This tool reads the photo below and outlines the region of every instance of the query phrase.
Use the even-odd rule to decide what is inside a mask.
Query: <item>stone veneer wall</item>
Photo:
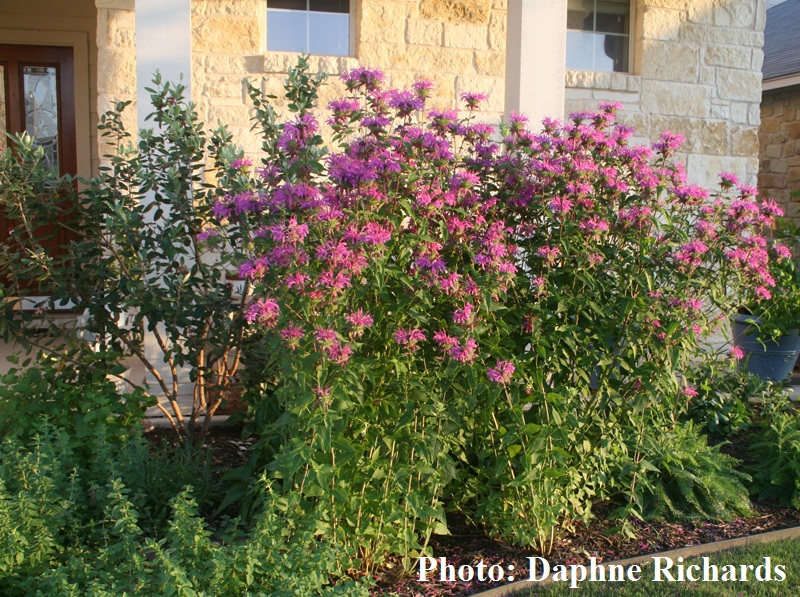
[[[137,86],[136,73],[134,0],[95,0],[97,11],[97,53],[98,57],[97,80],[97,110],[101,115],[112,109],[117,102],[129,100],[133,103],[123,112],[123,120],[126,127],[131,132],[136,131],[137,124],[136,113],[136,92]],[[99,157],[108,154],[109,150],[102,137],[98,134]]]
[[[387,74],[389,86],[408,86],[416,79],[431,79],[436,85],[436,97],[430,105],[441,108],[457,107],[462,91],[486,92],[489,97],[481,118],[496,124],[502,114],[504,98],[506,0],[358,0],[355,18],[356,57],[310,57],[311,71],[329,73],[329,83],[321,91],[320,106],[343,94],[344,89],[336,77],[361,64],[381,69]],[[247,152],[256,152],[261,144],[250,131],[250,110],[243,80],[259,82],[267,93],[280,95],[288,67],[296,62],[297,54],[264,51],[266,20],[263,0],[192,0],[192,74],[193,96],[202,117],[208,124],[226,123]]]
[[[789,192],[800,191],[800,85],[788,88],[768,91],[764,91],[761,107],[761,126],[759,130],[760,154],[761,159],[758,180],[759,191],[763,196],[777,200],[783,207],[787,217],[800,226],[800,197],[791,197]]]
[[[624,105],[623,121],[635,128],[640,141],[657,139],[662,131],[668,130],[684,135],[687,140],[679,157],[686,165],[690,180],[707,187],[716,187],[718,171],[733,171],[743,183],[754,184],[758,170],[758,134],[763,37],[766,9],[765,0],[637,0],[635,13],[633,74],[567,71],[567,91],[566,112],[590,109],[601,101],[621,101]]]
[[[638,142],[654,141],[664,129],[683,134],[687,139],[682,155],[691,181],[714,187],[717,171],[734,171],[743,182],[754,184],[758,171],[758,128],[765,0],[636,0],[633,70],[632,74],[566,71],[566,113],[595,108],[600,101],[620,101],[624,104],[623,121],[635,127]],[[406,86],[417,79],[432,79],[437,85],[434,107],[455,107],[463,90],[485,92],[490,97],[480,118],[496,124],[503,111],[507,0],[356,0],[355,31],[356,57],[310,57],[311,70],[331,74],[330,83],[322,90],[321,105],[344,92],[336,77],[361,63],[386,71],[391,86]],[[209,124],[225,123],[248,152],[258,152],[259,142],[250,130],[250,110],[243,80],[258,82],[266,92],[280,95],[287,68],[296,61],[296,54],[264,51],[266,21],[264,0],[192,0],[192,93],[202,119]],[[116,101],[135,98],[135,72],[133,0],[98,0],[98,89],[100,112]]]

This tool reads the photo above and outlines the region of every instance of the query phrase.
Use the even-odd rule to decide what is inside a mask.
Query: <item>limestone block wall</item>
[[[765,0],[639,0],[634,3],[634,65],[632,74],[568,71],[566,78],[567,91],[566,113],[594,108],[599,101],[621,101],[624,106],[623,121],[636,128],[639,141],[654,141],[665,129],[681,134],[688,139],[679,158],[686,163],[689,179],[707,187],[716,187],[718,171],[733,171],[744,183],[755,184],[758,171],[758,134],[763,35],[766,12]]]
[[[117,102],[129,100],[133,103],[123,113],[123,121],[128,131],[136,132],[136,86],[135,21],[134,0],[95,0],[97,11],[96,33],[98,62],[97,73],[97,110],[99,115],[106,114]],[[111,151],[99,134],[97,134],[98,153],[101,157]]]
[[[419,79],[430,79],[436,84],[436,96],[430,105],[441,108],[458,107],[461,92],[476,91],[489,95],[481,119],[496,123],[502,116],[504,97],[506,0],[357,0],[355,17],[355,55],[351,57],[311,56],[311,71],[329,73],[329,82],[321,91],[320,106],[345,92],[337,77],[360,64],[381,69],[387,73],[387,85],[404,87]],[[296,63],[297,53],[265,52],[266,22],[264,3],[260,0],[192,0],[192,75],[193,97],[204,121],[210,124],[225,123],[248,152],[256,152],[261,144],[250,130],[250,110],[244,80],[248,79],[262,86],[265,92],[280,96],[288,68]]]
[[[760,168],[758,178],[759,191],[764,196],[777,200],[783,206],[786,216],[800,226],[800,197],[793,197],[789,194],[793,191],[800,191],[800,86],[764,92],[761,107],[761,126],[759,132],[760,158]]]

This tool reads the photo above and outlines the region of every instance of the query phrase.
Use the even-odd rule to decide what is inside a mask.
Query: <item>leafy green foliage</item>
[[[105,567],[125,559],[131,581],[62,567],[47,578],[86,589],[152,591],[150,569],[158,562],[157,592],[194,594],[206,583],[273,582],[279,577],[252,561],[292,561],[315,546],[331,557],[314,563],[308,578],[279,578],[297,593],[320,590],[328,578],[342,578],[348,569],[372,572],[394,553],[409,562],[427,550],[431,534],[447,532],[445,506],[458,508],[497,538],[547,552],[559,530],[590,519],[595,502],[615,500],[623,516],[724,517],[747,510],[747,496],[731,461],[686,421],[690,399],[701,394],[691,369],[709,358],[703,341],[749,290],[762,292],[769,282],[760,237],[776,210],[752,201],[753,190],[725,174],[715,194],[688,184],[682,167],[672,161],[681,139],[668,132],[651,148],[628,145],[632,131],[615,123],[615,104],[532,133],[517,114],[497,131],[474,117],[482,95],[464,94],[467,112],[426,110],[431,84],[422,80],[407,90],[384,90],[381,72],[362,67],[342,76],[348,95],[329,104],[329,144],[314,106],[323,77],[313,76],[302,59],[284,84],[290,117],[283,122],[257,85],[248,88],[262,142],[259,167],[234,146],[224,129],[208,135],[178,86],[154,82],[154,130],[141,132],[137,148],[129,145],[118,107],[100,125],[117,152],[81,192],[40,172],[29,177],[20,166],[39,159],[35,150],[4,154],[21,193],[33,206],[48,185],[62,189],[45,204],[58,212],[62,193],[73,197],[82,223],[61,276],[50,266],[31,227],[17,227],[18,252],[6,259],[28,259],[22,271],[50,286],[53,301],[68,300],[88,313],[86,329],[108,360],[102,364],[71,357],[83,367],[105,373],[123,357],[138,357],[170,402],[177,431],[185,430],[175,401],[187,374],[194,398],[189,435],[215,412],[227,388],[245,379],[252,429],[260,436],[254,457],[239,473],[224,505],[243,499],[243,512],[256,519],[251,556],[212,541],[187,493],[173,500],[175,522],[165,536],[152,538],[147,520],[163,519],[165,495],[139,500],[145,482],[133,475],[122,489],[112,468],[95,477],[113,530],[102,530]],[[744,415],[710,397],[716,428],[740,426]],[[33,315],[7,312],[6,329],[36,346],[36,336],[23,334]],[[147,333],[156,341],[167,374],[143,350]],[[245,572],[234,580],[217,580],[225,566]],[[225,283],[235,267],[241,289]],[[25,290],[20,276],[8,294]]]
[[[154,111],[149,117],[156,128],[140,132],[138,147],[132,147],[120,117],[128,102],[123,102],[101,119],[100,131],[115,151],[100,169],[100,175],[80,184],[47,169],[42,152],[25,136],[14,139],[14,151],[5,151],[0,158],[0,200],[12,219],[11,240],[0,249],[0,273],[4,282],[4,337],[14,337],[25,346],[46,351],[75,367],[117,376],[140,391],[152,392],[152,388],[122,375],[120,362],[129,357],[138,360],[170,407],[159,406],[181,435],[202,436],[212,415],[223,402],[227,391],[235,384],[241,358],[243,310],[247,289],[237,295],[226,281],[226,270],[230,263],[225,254],[210,254],[201,242],[215,186],[204,181],[209,164],[233,173],[229,159],[236,153],[224,128],[208,136],[193,109],[183,102],[184,86],[163,84],[157,75],[150,92]],[[54,326],[49,335],[40,333],[49,321],[40,314],[64,304],[85,315],[80,334],[63,333]],[[192,394],[192,412],[185,422],[177,401],[179,394]],[[70,240],[55,252],[46,224]],[[86,358],[85,345],[87,338],[105,359]],[[235,189],[236,177],[220,173],[227,190]],[[27,310],[15,308],[46,294]]]
[[[791,505],[796,508],[800,508],[800,415],[793,403],[775,396],[772,401],[766,402],[760,419],[757,425],[757,432],[750,449],[755,465],[748,467],[748,471],[753,477],[751,492],[759,498],[774,499],[785,505]]]
[[[51,356],[41,355],[33,362],[29,358],[20,369],[12,369],[0,379],[0,433],[5,438],[16,438],[26,442],[48,425],[57,425],[66,433],[73,448],[78,448],[95,435],[98,426],[105,428],[109,441],[129,435],[131,427],[141,422],[146,407],[152,404],[152,399],[139,390],[122,395],[114,383],[106,377],[107,355],[94,353],[87,350],[83,359],[92,366],[77,369]]]
[[[688,374],[692,384],[697,389],[698,395],[690,398],[687,416],[697,424],[705,427],[713,437],[729,437],[734,436],[750,427],[752,416],[752,410],[749,404],[750,399],[769,399],[773,392],[770,384],[753,375],[735,369],[730,361],[717,364],[710,362],[693,370]]]
[[[750,476],[735,470],[736,459],[721,452],[719,445],[709,447],[706,436],[699,433],[690,422],[666,433],[662,432],[647,436],[643,445],[648,459],[637,462],[641,472],[639,486],[632,495],[633,499],[641,502],[641,512],[649,518],[671,517],[679,520],[688,518],[719,519],[729,520],[737,516],[747,515],[752,512],[744,483],[750,481]]]
[[[254,528],[247,535],[233,527],[213,540],[190,489],[176,489],[169,501],[170,519],[161,519],[150,500],[130,465],[146,466],[148,456],[136,440],[109,453],[109,444],[99,437],[90,442],[96,450],[91,461],[76,456],[65,434],[51,426],[28,445],[7,439],[0,449],[0,593],[10,596],[38,594],[57,595],[122,594],[238,596],[243,594],[298,595],[367,595],[365,587],[341,576],[339,570],[349,555],[318,541],[313,532],[313,520],[294,517],[292,524],[286,525],[287,503],[264,490],[263,509],[255,518]],[[157,482],[174,487],[176,483],[165,473]]]

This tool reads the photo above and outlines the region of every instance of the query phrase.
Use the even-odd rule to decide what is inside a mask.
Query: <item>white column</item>
[[[190,99],[191,87],[191,0],[136,0],[135,9],[136,44],[137,106],[138,128],[153,127],[152,123],[145,122],[144,117],[152,111],[148,93],[144,87],[152,87],[152,79],[156,70],[160,71],[163,80],[182,83],[187,86],[186,97]]]
[[[567,0],[508,0],[507,23],[506,76],[505,107],[506,118],[512,110],[528,115],[532,129],[538,130],[542,119],[548,117],[562,119],[564,114],[565,92],[566,34]]]

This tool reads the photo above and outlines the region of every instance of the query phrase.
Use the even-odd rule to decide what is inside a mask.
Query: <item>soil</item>
[[[457,568],[463,564],[477,565],[481,560],[487,565],[500,564],[505,572],[512,564],[518,579],[527,577],[529,556],[545,555],[551,565],[588,563],[590,556],[606,562],[765,532],[800,525],[800,511],[767,503],[753,503],[756,515],[724,522],[686,522],[681,524],[651,521],[632,521],[633,538],[620,533],[620,521],[605,517],[610,508],[601,505],[595,509],[595,517],[589,525],[576,524],[573,530],[556,540],[549,554],[541,554],[531,549],[522,550],[487,537],[480,529],[470,525],[464,517],[456,513],[448,515],[448,526],[451,534],[447,536],[434,535],[429,543],[436,558],[443,556]],[[472,595],[490,589],[493,584],[485,582],[417,583],[414,574],[403,573],[399,561],[391,561],[375,575],[377,585],[372,592],[375,597],[396,594],[402,597],[451,597]],[[206,442],[215,469],[220,473],[243,465],[248,457],[252,440],[241,440],[241,427],[212,427]],[[724,451],[742,460],[748,459],[746,439],[723,447]],[[171,430],[155,428],[147,431],[146,436],[153,441],[175,441]]]

